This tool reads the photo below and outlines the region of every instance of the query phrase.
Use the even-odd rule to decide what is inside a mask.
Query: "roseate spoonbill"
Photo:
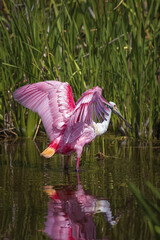
[[[71,87],[67,82],[51,81],[45,81],[26,85],[19,88],[14,92],[14,99],[21,104],[35,112],[37,112],[41,118],[47,134],[50,140],[50,144],[40,155],[49,158],[55,153],[59,153],[67,155],[66,169],[68,165],[69,158],[72,152],[76,152],[77,158],[76,170],[78,171],[80,158],[84,145],[92,141],[96,136],[101,135],[107,131],[111,116],[111,112],[115,113],[125,121],[126,126],[131,127],[131,126],[123,117],[120,113],[115,103],[111,102],[108,103],[101,95],[102,89],[97,86],[84,92],[81,97],[77,102],[75,106]],[[95,123],[97,118],[100,123]],[[91,119],[95,119],[95,122]]]

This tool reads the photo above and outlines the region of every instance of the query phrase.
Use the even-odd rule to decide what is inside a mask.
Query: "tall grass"
[[[0,123],[4,128],[9,127],[15,127],[19,135],[32,136],[38,120],[36,115],[27,110],[23,109],[13,101],[12,93],[18,87],[25,84],[52,79],[56,80],[67,81],[72,87],[75,99],[76,100],[80,97],[81,93],[87,89],[97,85],[103,88],[103,94],[106,99],[116,102],[122,113],[133,126],[132,132],[128,132],[131,135],[151,138],[154,134],[160,117],[160,89],[156,74],[159,66],[159,48],[160,42],[159,37],[160,27],[158,11],[159,5],[159,1],[132,1],[123,2],[115,1],[105,1],[101,0],[97,1],[61,1],[48,0],[34,2],[30,0],[26,0],[24,4],[23,1],[3,1],[4,5],[1,11],[0,21],[1,25],[0,36],[0,50],[1,54],[0,69]],[[112,118],[112,124],[114,129],[118,128],[117,118]]]
[[[150,183],[148,182],[147,184],[150,189],[152,192],[152,193],[156,198],[157,199],[151,200],[147,199],[133,184],[129,183],[129,187],[132,192],[140,205],[141,208],[143,209],[149,225],[151,233],[158,239],[160,238],[160,208],[157,202],[160,200],[160,194],[159,190]]]

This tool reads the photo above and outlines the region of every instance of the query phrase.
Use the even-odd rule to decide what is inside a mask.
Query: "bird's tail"
[[[55,153],[56,150],[54,148],[48,147],[40,154],[40,155],[46,158],[48,158],[52,157]]]
[[[46,158],[49,158],[53,156],[57,150],[59,144],[60,138],[56,138],[58,139],[53,140],[49,145],[40,155]]]

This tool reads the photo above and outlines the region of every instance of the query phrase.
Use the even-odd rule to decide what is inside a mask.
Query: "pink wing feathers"
[[[82,97],[77,101],[76,106],[72,113],[68,122],[66,131],[65,132],[64,141],[67,143],[76,141],[81,135],[86,124],[91,125],[94,119],[96,123],[98,119],[99,123],[100,122],[105,119],[107,120],[107,116],[109,115],[110,109],[107,107],[111,105],[101,96],[102,89],[98,87],[95,87],[91,89],[82,94]]]
[[[65,137],[67,141],[75,141],[79,137],[83,130],[84,125],[87,124],[89,125],[92,124],[92,117],[96,122],[96,117],[100,123],[102,119],[105,119],[105,114],[107,117],[107,112],[110,111],[105,104],[110,105],[101,95],[102,89],[98,87],[95,87],[83,93],[81,98],[77,102],[75,107],[72,90],[69,84],[67,83],[55,81],[47,81],[31,84],[21,87],[14,92],[14,99],[24,106],[38,113],[42,120],[47,134],[51,141],[55,139],[61,134],[62,134],[67,126]]]
[[[95,87],[91,89],[82,94],[82,97],[77,101],[76,106],[72,113],[68,124],[71,126],[75,123],[77,122],[81,122],[89,124],[91,124],[93,120],[92,121],[93,117],[96,123],[98,118],[99,123],[100,121],[101,123],[104,118],[105,120],[105,115],[108,115],[109,109],[110,108],[106,107],[111,105],[101,96],[102,89],[98,87]],[[107,105],[107,106],[105,105],[106,103]],[[97,116],[97,120],[96,118]]]
[[[31,84],[21,87],[14,92],[14,99],[24,106],[32,110],[33,111],[38,113],[41,118],[48,136],[51,141],[55,139],[63,132],[65,128],[69,118],[75,107],[75,105],[73,97],[72,90],[69,84],[65,82],[51,81],[42,82]]]

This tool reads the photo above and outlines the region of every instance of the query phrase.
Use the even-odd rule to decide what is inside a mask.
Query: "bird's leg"
[[[77,154],[77,158],[76,169],[75,169],[78,173],[79,169],[79,164],[82,151],[83,147],[84,146],[80,146],[77,150],[76,152]]]
[[[68,155],[66,160],[65,169],[68,169],[68,164],[70,157],[70,155]]]
[[[79,172],[79,167],[80,157],[77,157],[77,158],[76,171]]]
[[[80,185],[81,185],[79,174],[79,172],[77,172],[77,184]]]

